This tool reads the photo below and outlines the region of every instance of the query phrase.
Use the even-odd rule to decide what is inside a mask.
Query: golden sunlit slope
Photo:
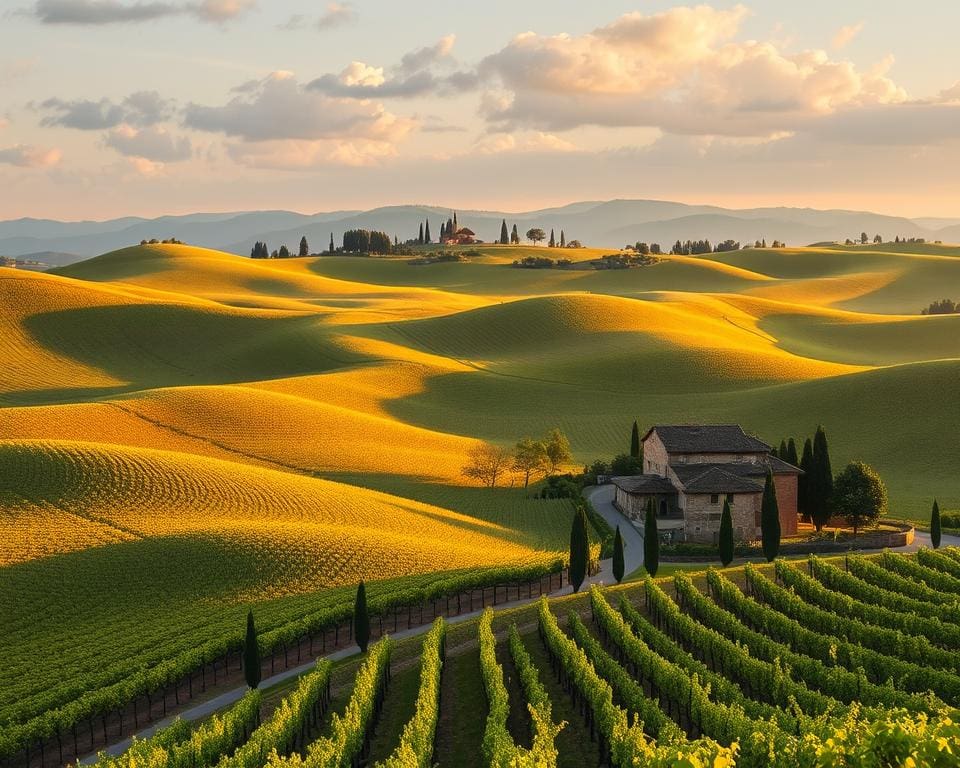
[[[257,260],[193,246],[160,244],[125,248],[57,270],[53,273],[91,281],[137,286],[200,297],[230,306],[288,310],[321,314],[332,322],[337,322],[340,314],[349,313],[349,322],[373,322],[398,316],[427,316],[475,307],[483,302],[475,298],[415,287],[396,289],[324,277],[312,269],[315,259],[279,259]]]
[[[192,536],[220,538],[255,555],[268,577],[263,589],[275,594],[424,572],[524,561],[537,556],[528,548],[511,543],[508,529],[426,504],[314,478],[186,454],[67,441],[1,441],[0,446],[0,504],[7,563],[26,559],[16,546],[21,531],[46,522],[48,512],[70,515],[114,530],[114,538]],[[92,537],[89,531],[62,528],[61,552],[90,545]]]
[[[753,317],[715,299],[683,294],[654,295],[647,298],[673,299],[654,301],[595,295],[573,294],[515,301],[445,317],[392,324],[388,330],[397,338],[435,355],[443,355],[481,370],[529,379],[621,390],[634,389],[640,376],[645,391],[697,391],[779,381],[807,379],[852,372],[860,368],[799,357],[777,347],[774,339],[758,330]]]
[[[360,359],[356,354],[337,346],[320,318],[302,313],[231,308],[186,297],[146,298],[114,284],[89,284],[52,275],[19,275],[0,279],[0,322],[4,328],[0,346],[8,372],[0,383],[0,397],[19,402],[61,401],[138,388],[183,384],[233,382],[329,370]]]

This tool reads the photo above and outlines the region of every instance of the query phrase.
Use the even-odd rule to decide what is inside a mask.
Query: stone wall
[[[685,498],[685,540],[689,542],[712,544],[718,543],[720,523],[725,495],[717,494],[717,503],[711,503],[711,494],[687,494]],[[759,534],[759,512],[762,499],[762,493],[734,494],[731,510],[735,541],[753,541]]]
[[[664,445],[657,434],[654,431],[643,443],[643,455],[644,463],[643,470],[645,474],[654,474],[662,476],[666,476],[667,469],[669,462],[669,457]]]
[[[796,535],[798,527],[798,508],[797,504],[798,486],[798,476],[794,474],[778,474],[773,476],[776,490],[781,527],[781,537]]]

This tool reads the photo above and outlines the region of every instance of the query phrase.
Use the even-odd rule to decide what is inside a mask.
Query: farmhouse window
[[[726,496],[726,501],[731,504],[733,504],[734,500],[734,494],[729,492]]]
[[[717,504],[719,501],[719,495],[717,494],[712,494],[710,498],[710,503],[713,504]]]

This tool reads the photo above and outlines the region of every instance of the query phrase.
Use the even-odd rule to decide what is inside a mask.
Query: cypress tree
[[[932,547],[937,550],[940,546],[942,533],[941,528],[941,518],[939,506],[937,500],[934,500],[931,514],[930,533]]]
[[[732,515],[730,507],[729,500],[725,500],[720,522],[719,537],[719,554],[722,565],[726,567],[732,562],[734,554],[734,545]]]
[[[769,563],[774,560],[779,552],[781,529],[778,505],[775,486],[772,472],[768,470],[762,499],[761,514],[761,531],[763,552]]]
[[[793,466],[798,466],[798,454],[795,440],[792,436],[788,441],[786,451],[786,456],[782,458]]]
[[[261,679],[261,658],[253,614],[252,610],[248,612],[246,634],[243,649],[243,659],[245,680],[249,688],[255,689],[259,686]]]
[[[788,452],[786,441],[782,438],[777,454],[778,457],[786,461]]]
[[[331,254],[335,252],[335,248],[333,234],[331,231],[330,238],[329,247],[329,251]]]
[[[561,249],[566,247],[566,243],[564,231],[565,230],[561,229],[560,241],[560,245]]]
[[[578,507],[574,516],[571,529],[570,543],[569,580],[575,593],[579,590],[585,578],[589,559],[589,544],[587,530],[587,521],[583,507]]]
[[[554,231],[555,230],[551,229],[549,243],[548,242],[549,247],[556,247],[556,242],[555,238]]]
[[[425,221],[424,236],[424,240],[425,244],[430,244],[432,241],[430,230],[429,220],[428,219]]]
[[[637,421],[634,421],[632,428],[630,453],[631,457],[640,458],[640,454],[641,448],[639,430]]]
[[[358,586],[356,594],[354,613],[354,631],[355,639],[362,653],[366,653],[370,637],[370,624],[366,596],[365,583],[361,580]]]
[[[619,526],[617,526],[613,546],[613,574],[618,584],[623,581],[625,568],[624,557],[624,546]]]
[[[457,219],[457,214],[455,210],[453,214],[452,226],[454,235],[458,230],[459,232],[459,227]]]
[[[809,499],[809,486],[810,480],[813,470],[813,450],[811,438],[806,438],[801,459],[798,466],[804,472],[798,478],[798,506],[801,513],[805,519],[809,520],[810,516],[809,511],[810,504]]]
[[[808,506],[808,513],[819,532],[829,520],[832,512],[833,476],[826,435],[823,426],[818,426],[813,443],[813,457],[811,474],[807,484]]]
[[[424,229],[422,221],[419,226],[419,231],[417,240],[418,244],[424,244]]]
[[[510,239],[511,244],[515,245],[519,244],[519,235],[517,229],[517,225],[513,223]]]
[[[659,549],[660,545],[654,501],[653,497],[648,497],[645,519],[644,536],[644,568],[650,576],[655,577],[658,569],[659,561]]]
[[[504,218],[502,221],[500,235],[500,244],[505,245],[509,244],[509,236],[507,226]]]
[[[302,236],[299,246],[299,256],[303,257],[309,255],[309,249],[308,242],[305,236]]]

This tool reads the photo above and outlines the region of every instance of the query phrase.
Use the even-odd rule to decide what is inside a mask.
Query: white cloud
[[[382,85],[385,82],[384,71],[382,67],[375,67],[359,61],[353,61],[339,74],[339,81],[346,86],[375,87]]]
[[[356,12],[351,4],[347,3],[331,2],[327,4],[325,13],[318,19],[316,24],[317,28],[323,30],[343,25],[355,20],[356,16]]]
[[[175,162],[190,159],[193,153],[191,141],[186,137],[176,137],[162,127],[153,126],[140,129],[124,124],[114,129],[107,134],[105,141],[106,145],[126,156],[141,158],[161,163]]]
[[[259,82],[255,88],[247,89],[223,106],[188,105],[185,114],[185,125],[198,130],[221,133],[251,142],[277,140],[362,139],[391,142],[400,141],[414,126],[413,121],[390,114],[381,104],[368,100],[333,98],[320,93],[302,88],[290,72],[277,72]]]
[[[862,21],[858,23],[841,27],[834,36],[832,42],[832,46],[834,50],[841,50],[851,43],[860,33],[865,25]]]
[[[57,165],[62,157],[62,151],[56,148],[44,149],[29,145],[20,144],[10,147],[0,149],[0,164],[7,164],[20,167],[31,168],[51,167]]]
[[[488,120],[504,128],[529,127],[555,132],[585,125],[660,127],[664,131],[700,135],[770,136],[845,107],[902,101],[906,93],[882,74],[858,71],[851,62],[833,61],[825,52],[816,50],[788,54],[772,43],[733,40],[747,12],[741,5],[721,11],[704,5],[678,8],[647,16],[639,13],[628,13],[606,26],[581,36],[542,36],[529,31],[515,37],[505,48],[483,60],[478,71],[489,82],[500,86],[481,108]]]
[[[527,134],[495,133],[481,138],[474,147],[475,151],[482,154],[498,154],[506,152],[547,152],[562,153],[578,151],[578,147],[571,142],[552,134],[541,132],[532,132]]]

